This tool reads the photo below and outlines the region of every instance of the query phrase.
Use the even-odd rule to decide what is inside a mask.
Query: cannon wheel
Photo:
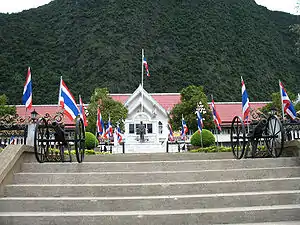
[[[277,116],[273,115],[268,118],[265,131],[265,135],[270,137],[265,138],[266,147],[267,147],[269,152],[272,157],[279,157],[282,153],[284,145],[284,130],[281,122]]]
[[[49,142],[44,139],[48,139],[49,141],[49,130],[47,121],[43,118],[41,118],[37,121],[34,136],[34,148],[35,156],[37,160],[39,163],[43,163],[45,161],[46,155],[49,149]]]
[[[243,121],[240,116],[235,116],[232,121],[231,126],[231,131],[230,136],[231,142],[231,146],[233,154],[236,159],[241,159],[243,156],[245,151],[246,141],[246,132],[245,127]]]
[[[75,137],[75,148],[76,156],[78,163],[80,163],[82,162],[84,158],[85,148],[85,129],[83,121],[79,116],[76,120]]]

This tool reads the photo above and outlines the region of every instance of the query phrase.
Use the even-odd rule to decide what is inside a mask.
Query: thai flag
[[[15,138],[16,137],[12,136],[9,141],[10,146],[11,145],[14,145],[15,143]]]
[[[292,120],[296,120],[295,119],[297,115],[297,114],[293,105],[289,98],[287,93],[281,81],[279,81],[280,90],[282,106],[283,107],[283,111],[288,115],[289,115]]]
[[[79,114],[80,112],[80,116],[84,123],[84,125],[86,128],[88,124],[85,112],[85,108],[80,95],[79,94],[79,99],[80,109]]]
[[[64,109],[64,113],[71,121],[75,119],[79,114],[79,112],[75,99],[62,79],[63,78],[61,78],[59,94],[59,105]]]
[[[186,135],[188,131],[188,128],[184,119],[183,117],[182,120],[182,126],[181,137],[183,140]]]
[[[169,139],[170,141],[174,141],[175,140],[174,137],[172,127],[170,123],[168,123],[169,135]]]
[[[117,125],[116,129],[115,127],[115,132],[117,136],[118,143],[121,143],[122,141],[122,136],[121,131],[119,125]]]
[[[22,100],[22,104],[24,104],[26,108],[26,110],[29,109],[31,109],[32,105],[32,84],[30,68],[29,66],[28,69],[25,85],[24,83],[24,87]]]
[[[150,77],[149,68],[148,69],[148,64],[145,57],[143,57],[143,64],[145,68],[147,77]]]
[[[107,138],[107,135],[110,136],[114,135],[113,134],[113,130],[110,119],[110,115],[109,118],[106,131],[104,135],[105,138]]]
[[[222,122],[220,117],[216,110],[215,104],[213,99],[212,97],[212,102],[211,104],[213,116],[214,122],[217,127],[220,132],[221,130],[221,124]]]
[[[197,124],[199,133],[201,133],[204,126],[203,123],[203,119],[201,115],[200,111],[196,111],[197,119]]]
[[[245,84],[242,77],[241,76],[242,90],[242,108],[243,118],[244,122],[248,117],[250,112],[250,104],[248,96],[246,89]]]
[[[102,136],[105,132],[104,129],[104,122],[103,122],[100,109],[98,107],[97,114],[97,125],[96,123],[97,130],[97,134]]]

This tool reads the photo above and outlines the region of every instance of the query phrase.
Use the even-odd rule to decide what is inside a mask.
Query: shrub
[[[86,132],[85,135],[85,148],[88,149],[93,149],[98,145],[98,141],[94,134],[93,134],[90,132]]]
[[[201,136],[202,134],[202,139],[203,147],[207,147],[211,146],[215,144],[215,138],[213,134],[209,130],[203,129],[201,134],[197,131],[192,135],[191,140],[191,144],[195,146],[202,146],[201,143]]]
[[[98,151],[85,149],[85,155],[91,155],[106,154],[112,154],[109,152],[100,152]],[[53,148],[49,148],[50,154],[57,153],[58,155],[60,151],[58,150],[60,149]],[[76,153],[76,151],[74,150],[72,150],[70,151],[71,155],[75,155]],[[69,155],[69,151],[67,150],[65,150],[64,153],[64,155]]]
[[[189,151],[194,153],[199,152],[209,152],[207,153],[216,152],[231,152],[232,148],[231,150],[231,147],[227,147],[221,146],[222,147],[213,146],[209,146],[211,147],[200,148],[194,149]]]

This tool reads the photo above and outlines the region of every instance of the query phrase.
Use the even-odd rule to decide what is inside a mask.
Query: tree
[[[108,121],[109,115],[110,115],[112,126],[116,126],[119,123],[121,129],[124,128],[124,120],[126,119],[128,111],[123,105],[123,104],[117,101],[115,101],[109,96],[109,92],[107,88],[96,88],[93,93],[91,97],[89,106],[88,107],[88,114],[87,118],[88,120],[88,124],[87,131],[89,131],[93,133],[95,133],[96,127],[97,109],[100,108],[103,121]]]
[[[180,95],[181,93],[181,103],[175,105],[170,114],[170,120],[174,129],[179,129],[181,128],[181,124],[182,116],[182,114],[190,131],[195,131],[198,129],[197,126],[196,114],[195,113],[197,109],[197,107],[200,101],[201,101],[206,111],[206,114],[201,115],[204,119],[204,127],[208,129],[212,129],[213,128],[213,124],[211,112],[207,102],[207,97],[204,92],[203,90],[203,86],[197,86],[191,85],[181,90]]]
[[[1,94],[3,95],[0,95],[0,116],[11,115],[15,115],[16,113],[16,107],[14,106],[9,106],[7,105],[8,101],[8,99],[6,95],[5,94]]]

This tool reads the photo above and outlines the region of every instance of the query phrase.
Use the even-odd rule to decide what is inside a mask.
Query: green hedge
[[[100,152],[92,150],[85,149],[85,155],[92,155],[107,154],[112,154],[109,152]],[[53,148],[49,148],[49,151],[52,151],[56,153],[59,153],[59,149]],[[70,153],[71,151],[71,155],[75,155],[76,154],[75,150],[71,150]],[[69,155],[69,152],[67,151],[64,152],[65,155]]]
[[[188,152],[210,152],[208,153],[213,152],[231,152],[232,148],[231,150],[231,147],[226,147],[220,146],[222,147],[213,146],[209,146],[211,147],[200,148],[191,150]]]
[[[86,132],[85,135],[85,148],[88,149],[93,149],[98,145],[98,141],[96,137],[93,133],[89,132]]]
[[[202,146],[201,141],[201,136],[202,134],[202,139],[203,147],[208,147],[214,145],[215,145],[215,138],[213,134],[209,130],[205,129],[203,129],[201,134],[197,131],[192,135],[191,140],[191,144],[194,146]]]

